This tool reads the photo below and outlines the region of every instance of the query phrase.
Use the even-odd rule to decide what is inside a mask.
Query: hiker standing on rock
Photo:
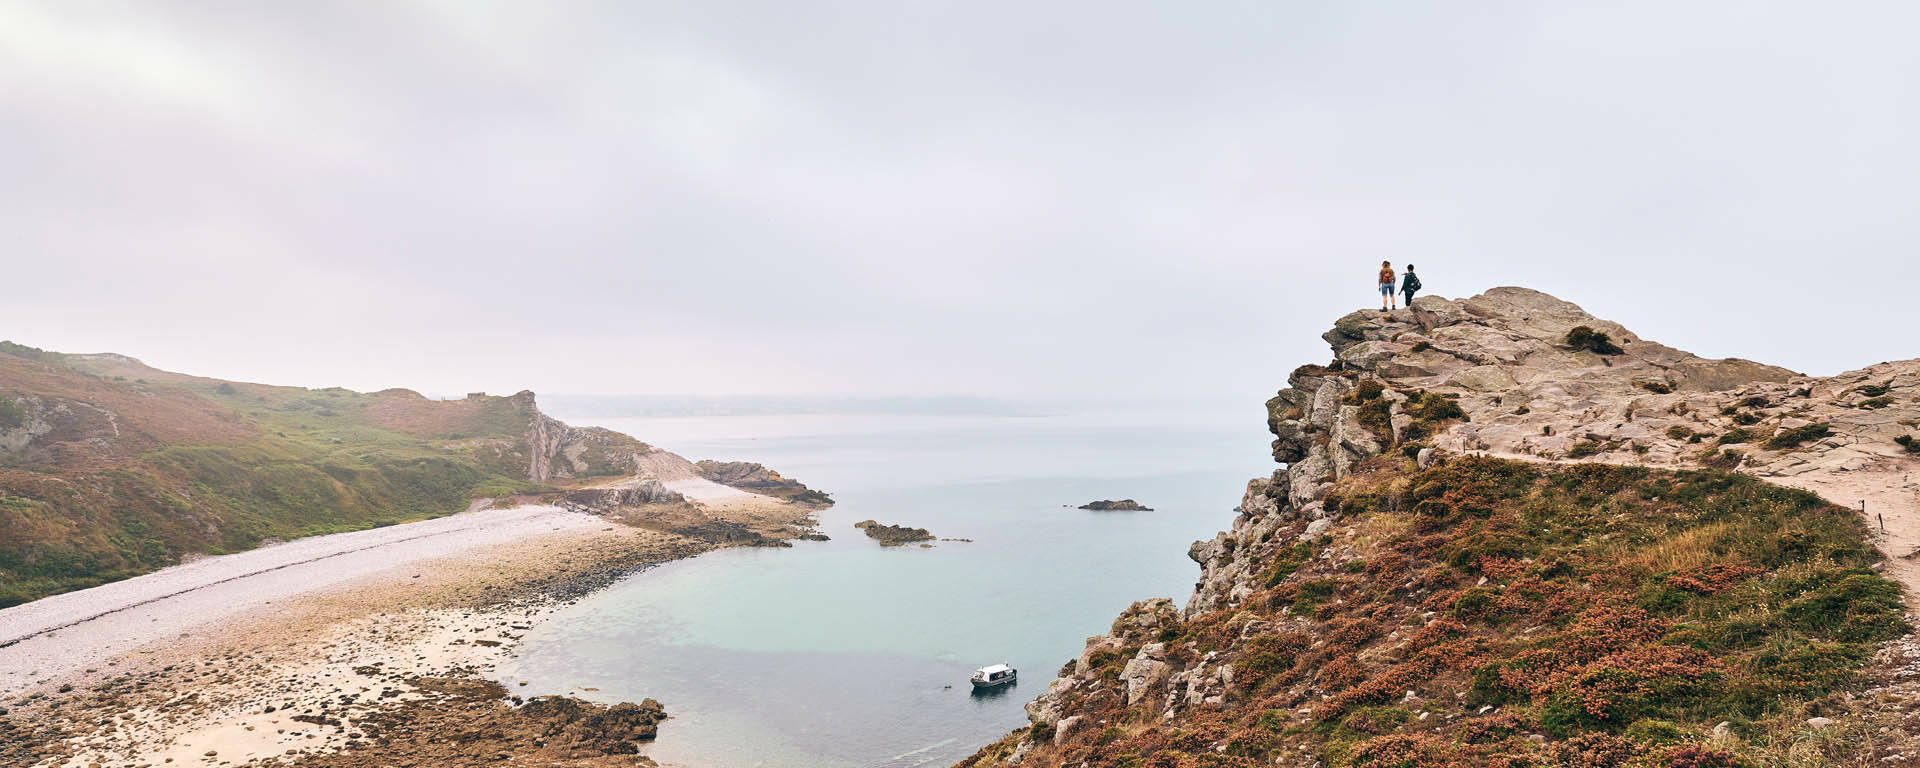
[[[1416,293],[1422,286],[1414,271],[1414,265],[1408,263],[1401,284],[1401,291],[1404,295],[1404,303],[1410,308]]]
[[[1393,306],[1395,294],[1395,273],[1389,261],[1383,261],[1380,268],[1379,277],[1379,287],[1382,299],[1382,313],[1398,307]]]

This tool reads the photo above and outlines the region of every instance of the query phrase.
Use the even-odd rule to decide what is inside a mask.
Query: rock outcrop
[[[869,537],[888,547],[931,541],[936,538],[927,529],[885,524],[870,519],[855,523],[854,527],[860,529]]]
[[[733,488],[815,507],[831,506],[833,502],[829,494],[809,488],[801,482],[785,477],[776,471],[754,462],[702,460],[696,463],[699,474],[708,480]]]
[[[1420,297],[1406,310],[1349,313],[1323,336],[1335,353],[1330,364],[1301,366],[1265,408],[1279,470],[1249,482],[1230,529],[1188,549],[1201,571],[1193,593],[1176,616],[1166,599],[1136,603],[1027,708],[1033,729],[978,754],[968,765],[1018,764],[1040,743],[1058,743],[1086,724],[1079,713],[1158,700],[1150,715],[1175,722],[1208,706],[1219,707],[1237,671],[1211,651],[1196,658],[1191,646],[1169,652],[1169,640],[1203,617],[1245,616],[1308,557],[1330,557],[1343,548],[1323,545],[1341,522],[1341,504],[1330,503],[1329,492],[1389,452],[1423,468],[1454,456],[1479,454],[1544,462],[1594,461],[1668,468],[1734,468],[1786,485],[1812,489],[1850,507],[1860,498],[1905,499],[1908,503],[1880,505],[1890,531],[1881,546],[1899,555],[1920,544],[1920,513],[1897,509],[1920,497],[1911,477],[1920,466],[1920,360],[1896,361],[1822,379],[1747,360],[1704,358],[1651,341],[1544,293],[1518,288],[1497,288],[1466,300]],[[1234,627],[1233,638],[1312,637],[1313,624],[1281,612]],[[1100,678],[1109,654],[1124,652],[1115,687]],[[1896,558],[1887,571],[1914,590],[1920,578]]]
[[[668,489],[657,480],[646,479],[614,487],[581,489],[564,492],[557,505],[570,510],[592,514],[602,514],[622,507],[655,504],[674,504],[687,502],[683,495]]]

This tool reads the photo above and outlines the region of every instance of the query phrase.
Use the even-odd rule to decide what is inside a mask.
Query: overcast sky
[[[453,392],[1101,394],[1241,400],[1256,408],[1294,366],[1329,357],[1318,336],[1342,313],[1377,303],[1372,276],[1381,259],[1417,263],[1429,292],[1460,297],[1506,283],[1545,289],[1651,338],[1712,356],[1744,356],[1819,374],[1915,355],[1920,233],[1920,5],[1909,3],[1529,3],[737,2],[0,2],[0,338],[66,351],[122,351],[167,369],[272,383]]]

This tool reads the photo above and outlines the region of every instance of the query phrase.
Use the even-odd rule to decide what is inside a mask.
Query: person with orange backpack
[[[1380,268],[1379,277],[1379,289],[1381,294],[1382,306],[1381,311],[1386,312],[1397,307],[1394,303],[1396,288],[1395,274],[1390,261],[1383,261]]]

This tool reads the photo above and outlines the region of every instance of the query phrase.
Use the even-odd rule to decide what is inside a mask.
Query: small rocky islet
[[[869,519],[855,523],[854,527],[860,529],[869,537],[879,542],[884,546],[892,547],[933,541],[936,537],[926,529],[880,523],[875,520]]]
[[[1145,506],[1135,500],[1130,499],[1091,501],[1076,508],[1083,510],[1100,511],[1153,511],[1153,508]]]

